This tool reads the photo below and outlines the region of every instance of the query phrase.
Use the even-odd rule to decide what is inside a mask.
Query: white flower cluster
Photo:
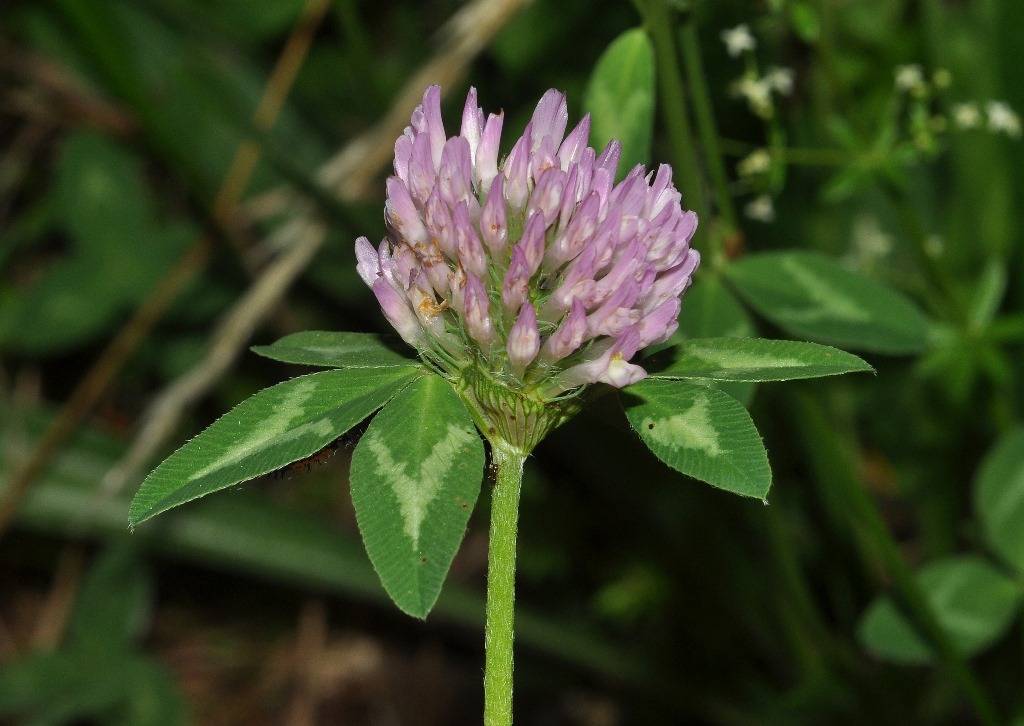
[[[993,133],[1000,133],[1012,138],[1020,138],[1023,132],[1021,117],[1005,101],[990,100],[982,107],[978,103],[969,101],[955,104],[951,107],[950,113],[954,127],[959,130],[976,130],[984,128]]]
[[[934,130],[944,130],[949,121],[955,129],[962,131],[984,129],[992,133],[1003,134],[1012,138],[1020,138],[1024,132],[1020,116],[1005,101],[989,100],[983,104],[973,101],[955,103],[950,108],[950,117],[936,116],[931,119]],[[932,94],[932,89],[947,89],[952,83],[952,77],[948,70],[942,69],[935,71],[929,82],[920,64],[899,65],[894,71],[894,85],[898,92],[908,94],[921,103],[928,99]]]

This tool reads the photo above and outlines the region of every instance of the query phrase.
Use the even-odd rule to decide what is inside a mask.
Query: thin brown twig
[[[142,305],[108,345],[80,382],[69,399],[51,422],[25,461],[14,472],[3,491],[4,496],[0,504],[0,535],[4,531],[24,495],[52,457],[96,404],[133,353],[185,285],[203,265],[210,252],[211,242],[204,235],[175,264]]]
[[[295,649],[292,667],[294,678],[293,694],[284,723],[288,726],[308,726],[317,722],[316,716],[317,708],[323,696],[318,667],[323,659],[328,634],[326,606],[321,598],[311,598],[303,605],[295,638]]]
[[[39,440],[25,462],[15,472],[5,489],[0,506],[0,535],[4,531],[24,495],[58,449],[77,428],[107,390],[114,379],[187,282],[204,266],[212,247],[209,237],[204,235],[193,244],[157,285],[149,297],[119,332],[95,362]],[[292,33],[307,39],[302,43],[287,42],[276,65],[284,70],[272,72],[259,107],[256,122],[265,126],[273,122],[280,110],[311,41],[316,24],[326,10],[330,0],[308,0],[306,9]],[[221,186],[216,199],[223,199],[222,205],[241,196],[255,166],[234,161]],[[244,143],[235,156],[251,159],[251,153]],[[310,12],[310,8],[319,12],[319,16]]]
[[[258,132],[265,133],[271,129],[279,115],[289,92],[311,46],[316,30],[330,6],[330,0],[308,0],[303,13],[286,42],[272,71],[263,94],[253,116],[253,126]],[[222,228],[229,229],[233,227],[233,219],[240,201],[262,154],[262,145],[254,139],[246,139],[239,148],[212,205],[212,215]],[[246,250],[236,241],[242,238],[229,234],[229,239],[236,243],[236,250],[245,265],[249,265]]]
[[[48,651],[57,647],[63,637],[71,616],[81,580],[85,562],[85,554],[82,544],[72,544],[64,549],[58,561],[54,578],[53,586],[36,622],[31,647],[32,651]]]
[[[372,188],[377,176],[391,161],[394,142],[408,123],[410,113],[419,102],[426,86],[439,83],[446,90],[462,79],[471,60],[482,51],[517,12],[532,0],[476,0],[468,3],[453,15],[440,32],[440,50],[419,69],[401,89],[384,117],[369,130],[350,142],[324,163],[316,173],[317,183],[334,191],[341,200],[364,199]],[[269,191],[251,199],[246,205],[250,217],[258,219],[278,214],[302,204],[303,200],[290,189],[281,188]],[[282,231],[283,238],[301,236],[297,230]],[[302,218],[309,213],[309,208],[303,208]]]
[[[114,494],[149,461],[158,448],[169,438],[189,406],[208,392],[236,359],[255,331],[280,301],[290,285],[312,260],[326,238],[327,227],[322,223],[309,225],[304,238],[276,257],[231,309],[211,335],[211,346],[203,359],[162,391],[147,408],[142,418],[143,424],[130,449],[105,476],[102,489],[105,494]]]

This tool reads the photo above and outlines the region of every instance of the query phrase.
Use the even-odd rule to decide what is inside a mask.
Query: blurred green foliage
[[[577,723],[567,693],[606,694],[620,723],[962,723],[972,718],[948,670],[934,665],[933,651],[893,585],[890,546],[910,565],[1001,720],[1021,719],[1021,460],[1024,276],[1024,143],[991,127],[990,101],[1024,111],[1018,58],[1024,6],[1016,0],[957,2],[779,0],[768,3],[672,3],[672,39],[683,46],[694,30],[708,103],[724,158],[698,148],[699,169],[684,169],[675,156],[668,96],[656,90],[653,135],[637,140],[637,156],[704,180],[720,163],[738,209],[767,195],[774,219],[741,217],[732,226],[713,204],[695,238],[705,260],[684,302],[680,336],[787,334],[850,345],[876,367],[879,375],[780,386],[722,385],[749,407],[770,451],[775,477],[769,508],[697,485],[651,459],[611,405],[556,431],[530,461],[523,498],[517,712],[523,723]],[[127,528],[127,492],[103,499],[100,481],[125,450],[134,422],[153,395],[203,356],[211,330],[276,250],[265,243],[308,203],[331,225],[326,245],[252,343],[267,343],[295,330],[385,330],[380,310],[355,274],[351,246],[355,236],[382,237],[383,177],[359,199],[343,201],[315,175],[326,159],[383,117],[405,82],[452,37],[443,23],[462,6],[453,0],[383,3],[334,0],[316,31],[280,116],[269,133],[257,132],[251,120],[265,83],[306,3],[176,0],[15,0],[0,7],[0,460],[5,479],[111,337],[202,232],[214,238],[213,253],[122,370],[100,410],[51,462],[0,542],[0,619],[9,616],[12,593],[53,566],[20,545],[104,537]],[[343,465],[332,480],[321,472],[187,507],[135,537],[144,556],[271,582],[260,587],[332,593],[346,613],[359,601],[384,602],[349,522],[329,515],[348,495]],[[98,564],[81,590],[79,610],[60,650],[22,657],[1,651],[0,685],[21,678],[15,710],[49,724],[87,718],[131,724],[134,699],[155,698],[175,714],[179,698],[132,625],[150,585],[137,562],[118,552]],[[519,130],[546,87],[566,90],[573,117],[601,100],[586,93],[596,64],[615,39],[644,23],[649,3],[538,0],[518,12],[446,91],[446,120],[454,125],[466,86],[476,85],[484,109],[506,110],[506,127]],[[786,259],[821,267],[822,303],[860,294],[892,338],[809,324],[792,305],[800,285],[787,278]],[[454,654],[479,666],[453,622],[476,633],[482,615],[480,570],[458,565],[427,628]],[[281,379],[281,368],[245,356],[181,425],[173,449],[242,398]],[[229,225],[215,215],[213,199],[241,142],[258,138],[265,152]],[[771,113],[758,115],[734,88],[741,77],[764,78],[773,65],[793,69],[793,89],[771,94]],[[740,59],[727,56],[720,32],[746,22],[758,46]],[[84,658],[95,681],[63,679],[65,661]],[[923,85],[896,88],[897,68],[919,64]],[[746,174],[736,168],[758,148],[768,151],[768,168]],[[279,188],[294,195],[268,213],[252,201]],[[858,491],[885,523],[884,537],[858,512]],[[976,104],[976,126],[957,125],[957,104]],[[361,624],[378,635],[396,626],[383,615]],[[47,701],[45,684],[67,684],[67,700]],[[702,96],[689,85],[681,96],[691,112]],[[966,639],[951,626],[966,617],[976,626]],[[470,534],[486,531],[480,506],[470,523]],[[120,680],[112,661],[132,665],[132,677]],[[240,262],[232,237],[254,256]]]

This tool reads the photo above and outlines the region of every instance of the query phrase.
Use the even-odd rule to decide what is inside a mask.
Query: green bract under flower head
[[[645,370],[629,361],[644,347],[665,341],[676,330],[681,298],[700,259],[689,244],[698,223],[695,213],[683,210],[667,164],[648,174],[639,164],[617,186],[614,182],[621,146],[614,140],[599,154],[587,145],[590,123],[588,115],[566,136],[568,114],[564,95],[552,89],[543,96],[523,134],[500,164],[497,158],[504,114],[486,116],[477,105],[475,88],[468,93],[459,136],[446,137],[440,113],[440,88],[431,86],[395,146],[394,174],[387,182],[386,222],[389,236],[375,249],[365,237],[356,241],[357,268],[395,329],[425,360],[468,390],[477,410],[481,399],[519,398],[514,407],[552,410],[551,403],[586,384],[603,383],[620,388],[644,378]]]

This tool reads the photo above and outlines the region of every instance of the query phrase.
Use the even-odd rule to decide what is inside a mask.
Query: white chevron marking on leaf
[[[248,436],[238,440],[211,463],[191,475],[190,480],[196,480],[212,472],[236,463],[262,450],[270,443],[279,443],[308,434],[324,436],[330,433],[330,422],[325,419],[310,422],[297,427],[291,427],[292,422],[305,413],[304,403],[311,398],[317,387],[316,382],[311,380],[300,380],[289,392],[287,396],[275,405],[273,415],[261,422],[258,428],[250,431]]]
[[[421,526],[429,506],[435,497],[449,471],[455,463],[458,450],[473,439],[474,434],[454,424],[449,424],[444,437],[433,446],[429,454],[414,475],[410,476],[407,470],[407,463],[395,458],[389,445],[382,435],[372,435],[360,445],[367,445],[377,462],[377,472],[384,480],[389,480],[400,507],[404,532],[411,538],[414,548],[418,546]]]
[[[695,400],[692,406],[685,411],[674,415],[667,419],[649,420],[644,422],[650,438],[667,447],[679,447],[702,450],[710,456],[718,456],[722,453],[717,432],[709,418],[709,401],[707,397],[700,397]]]

